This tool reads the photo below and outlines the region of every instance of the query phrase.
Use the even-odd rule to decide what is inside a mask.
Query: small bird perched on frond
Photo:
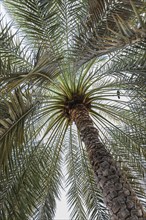
[[[118,89],[117,92],[118,99],[120,99],[120,91]]]

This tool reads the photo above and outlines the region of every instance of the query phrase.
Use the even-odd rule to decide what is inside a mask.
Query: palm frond
[[[1,40],[0,47],[0,86],[2,90],[6,90],[7,87],[7,92],[12,90],[21,84],[27,81],[35,84],[40,83],[47,80],[57,76],[61,71],[61,61],[63,57],[59,55],[60,54],[55,55],[54,50],[52,53],[50,47],[44,47],[39,45],[35,46],[28,40],[28,36],[23,36],[23,33],[15,27],[14,22],[9,21],[9,23],[5,18],[5,16],[1,16],[0,23],[0,32],[1,30],[0,39]]]
[[[95,57],[98,57],[102,55],[107,55],[107,54],[118,50],[122,50],[124,48],[134,44],[141,44],[141,42],[145,41],[145,20],[143,17],[143,13],[145,9],[145,4],[141,1],[109,1],[103,1],[89,0],[89,11],[88,16],[81,26],[78,34],[75,39],[74,53],[77,58],[79,66]]]
[[[21,37],[20,39],[20,34],[18,30],[14,29],[14,26],[12,22],[10,21],[5,21],[5,16],[0,15],[0,64],[1,62],[0,69],[0,75],[1,77],[8,76],[13,73],[20,71],[26,72],[30,70],[31,70],[32,66],[33,66],[32,61],[33,57],[31,52],[31,48],[28,46],[27,45],[25,39]]]
[[[21,147],[24,142],[25,142],[24,131],[24,127],[25,121],[28,115],[36,108],[37,104],[37,102],[32,103],[34,102],[31,98],[31,96],[28,91],[22,92],[20,88],[11,93],[7,98],[7,100],[5,99],[2,100],[2,105],[0,106],[2,115],[0,117],[0,145],[1,157],[0,162],[1,166],[7,166],[7,162],[11,153],[13,148],[16,148],[17,151],[21,151]],[[3,111],[6,110],[5,112]]]
[[[48,1],[50,2],[44,1],[36,1],[34,0],[29,2],[27,1],[17,1],[13,2],[8,0],[5,0],[6,4],[17,23],[27,34],[28,39],[30,39],[36,46],[40,45],[44,48],[50,48],[51,52],[57,55],[57,51],[63,50],[63,51],[67,49],[77,28],[77,24],[80,20],[80,17],[82,17],[84,12],[84,4],[80,1]]]
[[[68,55],[68,59],[70,59],[70,50],[73,44],[73,39],[75,35],[78,30],[78,24],[85,15],[86,14],[85,7],[82,1],[77,1],[79,0],[71,1],[66,0],[62,1],[56,1],[55,3],[57,7],[57,16],[59,23],[59,36],[57,41],[59,44],[62,43],[63,50],[64,52],[62,53],[67,53]]]
[[[61,176],[60,167],[61,160],[60,155],[56,163],[54,160],[55,156],[50,146],[47,150],[45,144],[40,144],[39,147],[37,142],[33,145],[33,149],[31,145],[25,147],[24,151],[19,154],[19,159],[17,156],[17,162],[15,159],[15,155],[12,155],[13,167],[14,175],[12,172],[11,167],[6,175],[1,175],[1,187],[2,191],[1,206],[1,216],[5,219],[13,218],[20,219],[28,219],[29,216],[35,214],[36,219],[41,219],[45,213],[48,218],[52,219],[55,213],[56,203],[55,198],[59,196],[59,187],[61,183],[60,180]],[[18,164],[21,167],[18,171]],[[52,162],[55,164],[52,166]],[[52,167],[52,168],[52,170],[49,168]]]
[[[47,107],[44,102],[37,108],[35,110],[29,119],[31,120],[27,120],[25,124],[27,131],[27,133],[25,129],[25,141],[21,150],[13,148],[10,156],[9,157],[9,162],[7,165],[7,170],[3,169],[0,182],[1,182],[2,194],[1,200],[2,202],[1,215],[2,213],[3,218],[9,219],[10,216],[19,219],[27,219],[31,216],[36,219],[41,219],[43,218],[52,219],[55,213],[56,205],[56,200],[59,196],[59,189],[61,186],[61,178],[62,174],[61,170],[62,156],[62,143],[66,132],[66,128],[67,124],[59,117],[54,115],[50,116],[49,120],[46,120],[46,117],[49,111],[52,112],[52,109]],[[14,203],[16,199],[18,202]]]
[[[70,133],[67,142],[69,141],[69,145],[67,150],[66,159],[68,176],[67,180],[68,194],[69,209],[71,213],[71,218],[78,220],[81,219],[88,219],[87,216],[84,205],[83,200],[81,178],[82,175],[81,156],[79,153],[78,146],[73,142],[75,142],[75,138],[72,135],[72,129],[70,129]]]
[[[111,132],[111,140],[109,144],[111,145],[111,151],[116,160],[117,161],[118,161],[121,167],[126,174],[126,176],[128,180],[132,186],[137,195],[145,207],[146,207],[145,200],[145,183],[144,185],[145,179],[145,173],[146,169],[145,156],[143,149],[140,145],[141,143],[140,136],[138,140],[138,134],[131,130],[131,128],[126,127],[125,130],[129,137],[134,140],[137,145],[139,145],[139,152],[135,151],[132,146],[133,144],[130,140],[118,131]],[[117,140],[117,145],[114,139],[119,140],[119,143]],[[132,148],[131,153],[129,149],[129,148]],[[127,148],[123,147],[127,145]],[[117,148],[118,150],[118,155],[117,152]],[[136,136],[135,138],[133,137]],[[130,157],[131,159],[128,158]]]
[[[37,1],[33,0],[28,2],[29,1],[20,1],[18,0],[14,2],[7,0],[9,1],[5,1],[5,3],[7,7],[16,20],[17,24],[21,26],[22,29],[26,32],[29,39],[36,45],[47,45],[51,47],[50,43],[50,38],[51,32],[55,32],[57,28],[58,25],[56,21],[56,13],[54,9],[54,6],[53,1],[48,2],[46,1]]]

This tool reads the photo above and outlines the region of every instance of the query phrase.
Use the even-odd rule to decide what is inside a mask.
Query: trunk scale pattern
[[[72,120],[74,121],[80,133],[82,140],[86,147],[91,164],[95,174],[96,181],[98,185],[102,191],[104,199],[106,205],[109,210],[112,220],[146,220],[146,215],[141,204],[136,195],[127,181],[126,177],[122,173],[120,169],[116,164],[112,156],[106,149],[99,139],[98,130],[94,126],[93,122],[89,115],[88,111],[84,105],[80,104],[74,107],[70,112]]]

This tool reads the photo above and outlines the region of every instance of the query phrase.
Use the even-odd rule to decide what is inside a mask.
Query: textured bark
[[[95,174],[97,183],[102,191],[104,199],[106,205],[109,210],[112,220],[146,220],[146,214],[143,209],[136,195],[127,181],[125,176],[122,173],[120,169],[116,164],[116,163],[113,159],[111,154],[106,150],[105,146],[101,143],[99,139],[98,130],[95,128],[86,108],[82,105],[78,105],[70,111],[71,116],[73,121],[75,122],[77,127],[79,131],[83,142],[84,142],[87,149],[88,155]]]

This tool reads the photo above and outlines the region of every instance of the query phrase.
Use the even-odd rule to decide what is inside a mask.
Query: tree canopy
[[[108,212],[103,202],[103,196],[96,185],[95,178],[84,145],[77,129],[69,115],[70,108],[76,103],[84,103],[100,135],[100,139],[111,153],[125,174],[144,207],[146,208],[146,189],[145,185],[146,159],[146,37],[146,5],[144,0],[133,1],[105,0],[28,0],[4,0],[3,4],[8,15],[0,15],[0,161],[0,219],[26,219],[49,220],[54,218],[56,207],[56,198],[59,198],[64,174],[62,170],[66,171],[65,180],[67,191],[67,196],[71,219],[81,220],[110,219]]]

